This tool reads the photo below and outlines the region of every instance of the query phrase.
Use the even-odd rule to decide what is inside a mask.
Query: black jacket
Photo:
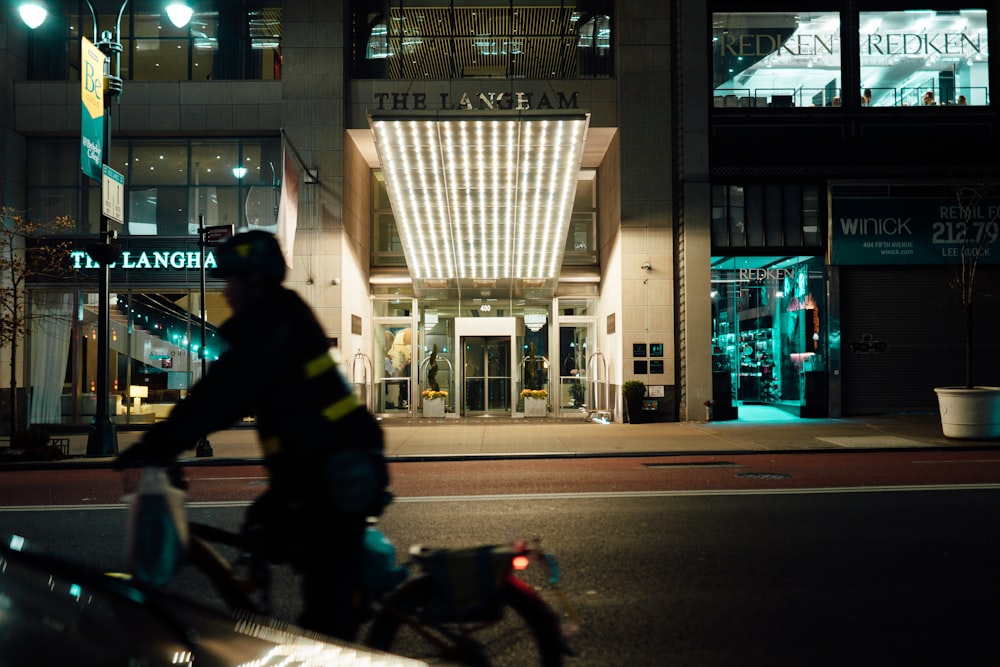
[[[248,309],[230,318],[220,328],[220,334],[229,346],[187,396],[174,407],[168,419],[151,429],[144,440],[162,451],[169,448],[174,455],[191,448],[202,436],[229,426],[246,415],[254,414],[265,461],[271,473],[272,490],[298,483],[303,470],[345,449],[368,450],[381,456],[383,444],[380,426],[353,394],[329,352],[328,338],[309,307],[295,292],[279,286]]]

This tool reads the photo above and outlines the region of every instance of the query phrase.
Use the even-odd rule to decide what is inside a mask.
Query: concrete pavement
[[[655,455],[812,451],[854,451],[915,448],[1000,448],[1000,440],[984,441],[945,439],[937,414],[904,414],[832,419],[800,419],[767,421],[683,422],[651,424],[603,424],[574,419],[548,417],[541,419],[481,418],[455,419],[392,418],[383,420],[387,456],[394,460],[447,459],[506,457],[545,457]],[[251,460],[260,458],[255,431],[249,427],[237,427],[210,435],[213,457],[196,458],[193,451],[187,453],[191,460],[207,463],[236,459]],[[57,464],[76,463],[107,465],[109,458],[86,457],[87,433],[69,434],[69,458]],[[119,429],[117,436],[119,451],[140,439],[142,431]],[[5,456],[0,465],[5,465],[12,460]]]

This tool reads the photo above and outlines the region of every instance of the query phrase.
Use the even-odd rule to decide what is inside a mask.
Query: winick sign
[[[977,256],[984,263],[1000,263],[1000,199],[981,199],[973,204],[960,205],[958,197],[942,198],[833,198],[831,205],[831,256],[833,265],[927,265],[959,263],[963,256]]]

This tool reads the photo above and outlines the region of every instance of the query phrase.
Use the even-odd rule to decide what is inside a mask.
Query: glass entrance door
[[[464,412],[466,416],[486,416],[511,415],[511,341],[509,337],[464,337],[462,341],[463,359],[462,367],[464,396]]]

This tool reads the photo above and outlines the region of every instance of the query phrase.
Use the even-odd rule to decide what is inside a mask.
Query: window
[[[564,252],[563,265],[597,265],[597,183],[596,170],[581,170],[578,178],[577,191],[571,216]]]
[[[748,248],[814,248],[823,246],[823,235],[821,231],[818,185],[715,185],[712,189],[711,231],[713,249]]]
[[[607,77],[613,75],[611,23],[612,9],[610,0],[594,0],[587,3],[587,11],[581,11],[572,3],[460,3],[445,1],[413,4],[399,0],[384,3],[384,11],[371,11],[372,2],[352,2],[352,77],[357,78],[402,79],[512,78],[523,79],[560,79],[582,77]]]
[[[842,98],[840,16],[837,12],[750,12],[744,13],[712,13],[713,88],[716,107],[766,107],[837,106]]]
[[[181,236],[196,235],[201,214],[206,226],[231,225],[275,232],[279,192],[280,138],[251,138],[247,139],[179,140],[116,140],[109,163],[114,169],[125,176],[126,222],[121,234]],[[31,210],[48,219],[60,215],[77,220],[77,233],[97,233],[101,207],[101,184],[82,176],[79,165],[79,143],[71,141],[33,141],[28,152],[28,199]]]
[[[986,10],[911,10],[890,12],[861,12],[859,16],[859,39],[861,82],[866,98],[871,95],[865,106],[923,106],[956,105],[983,106],[989,104],[989,88],[987,14]]]
[[[120,29],[119,39],[123,48],[120,58],[121,77],[126,80],[142,80],[279,79],[281,63],[281,9],[250,0],[217,0],[200,4],[187,27],[175,28],[166,17],[163,0],[139,0],[128,3],[119,25],[117,15],[106,8],[97,8],[106,12],[97,16],[97,31],[113,31],[117,24]],[[78,12],[53,13],[39,28],[31,33],[31,56],[29,60],[29,80],[79,80],[80,36],[94,40],[94,20],[85,4],[80,3]]]

